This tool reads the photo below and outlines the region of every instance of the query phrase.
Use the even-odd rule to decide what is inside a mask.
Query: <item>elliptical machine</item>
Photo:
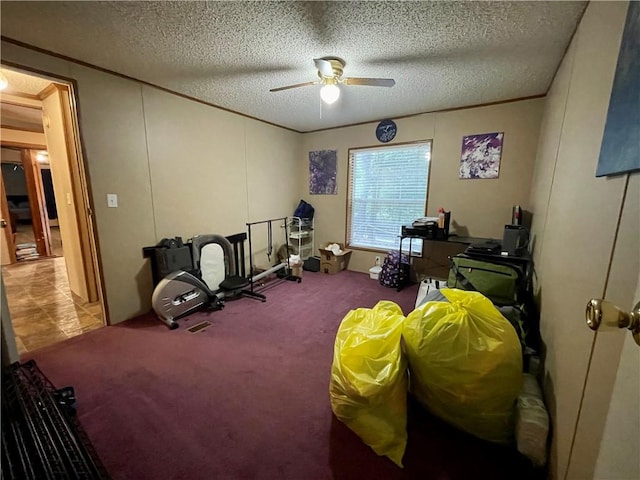
[[[224,308],[224,292],[220,291],[214,292],[207,286],[205,282],[191,273],[183,270],[179,270],[168,275],[161,280],[154,290],[152,298],[152,307],[159,319],[171,329],[177,329],[179,325],[176,320],[200,309],[207,308],[216,310]]]
[[[218,235],[196,236],[185,245],[180,242],[175,245],[169,243],[170,248],[161,253],[162,262],[166,268],[173,271],[166,275],[157,283],[152,296],[152,307],[159,319],[171,329],[175,329],[179,326],[176,320],[196,311],[205,308],[216,310],[224,308],[224,298],[229,294],[224,288],[230,244],[227,239]],[[168,252],[177,252],[170,256]],[[165,272],[153,272],[159,274]]]

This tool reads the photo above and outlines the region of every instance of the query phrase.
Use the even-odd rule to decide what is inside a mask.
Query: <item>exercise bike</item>
[[[160,280],[153,293],[152,306],[158,317],[172,329],[179,328],[175,320],[198,310],[206,308],[216,310],[223,308],[225,299],[243,295],[263,300],[263,296],[245,289],[252,281],[246,277],[244,265],[244,242],[247,237],[246,232],[225,237],[213,234],[194,236],[188,243],[191,255],[193,270],[180,269],[169,274]]]
[[[244,296],[266,302],[265,295],[254,291],[254,283],[272,273],[282,270],[286,273],[284,278],[301,282],[300,278],[290,274],[291,270],[288,260],[252,277],[247,277],[244,262],[244,242],[248,238],[251,251],[251,225],[258,223],[269,223],[269,253],[271,249],[271,222],[286,219],[282,218],[247,224],[249,228],[249,237],[245,232],[225,237],[218,235],[198,235],[192,238],[189,243],[194,270],[179,269],[161,279],[154,290],[152,297],[152,306],[159,319],[171,329],[179,328],[176,320],[200,309],[208,308],[216,310],[224,307],[224,299],[233,297]],[[253,272],[253,265],[250,254],[250,268]]]
[[[179,328],[176,320],[198,310],[205,309],[219,310],[224,307],[224,299],[231,294],[229,273],[235,265],[230,265],[229,255],[233,254],[231,243],[225,237],[218,235],[197,235],[188,242],[193,269],[180,269],[169,274],[162,278],[155,288],[152,297],[152,307],[159,319],[171,329]],[[240,281],[240,287],[245,284]]]
[[[159,319],[171,329],[177,329],[179,325],[176,320],[200,309],[206,309],[218,310],[224,308],[224,301],[225,293],[221,291],[213,292],[204,281],[192,273],[183,270],[179,270],[168,275],[161,280],[154,290],[152,297],[152,307]]]

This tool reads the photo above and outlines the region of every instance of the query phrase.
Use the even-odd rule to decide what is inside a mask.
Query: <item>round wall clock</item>
[[[381,142],[386,143],[392,140],[396,136],[397,130],[396,123],[389,119],[385,119],[379,123],[376,129],[376,135],[377,139]]]

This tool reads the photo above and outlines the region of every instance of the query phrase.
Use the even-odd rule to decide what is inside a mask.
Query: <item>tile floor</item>
[[[74,298],[69,288],[64,257],[54,257],[23,262],[2,267],[2,273],[18,350],[22,354],[104,326],[102,309],[99,302],[86,304]]]

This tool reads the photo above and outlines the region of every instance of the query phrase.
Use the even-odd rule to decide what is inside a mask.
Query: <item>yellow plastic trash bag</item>
[[[516,331],[488,299],[479,293],[454,289],[442,289],[441,292],[450,302],[428,302],[411,312],[405,320],[403,334],[409,363],[411,390],[415,397],[434,414],[458,428],[486,440],[504,444],[512,442],[515,403],[522,384],[522,358],[521,345]]]
[[[330,383],[330,393],[331,407],[337,418],[343,422],[379,455],[385,455],[401,467],[407,441],[407,364],[401,350],[402,325],[405,318],[399,306],[391,301],[381,301],[372,309],[362,308],[350,311],[343,319],[336,335]]]

